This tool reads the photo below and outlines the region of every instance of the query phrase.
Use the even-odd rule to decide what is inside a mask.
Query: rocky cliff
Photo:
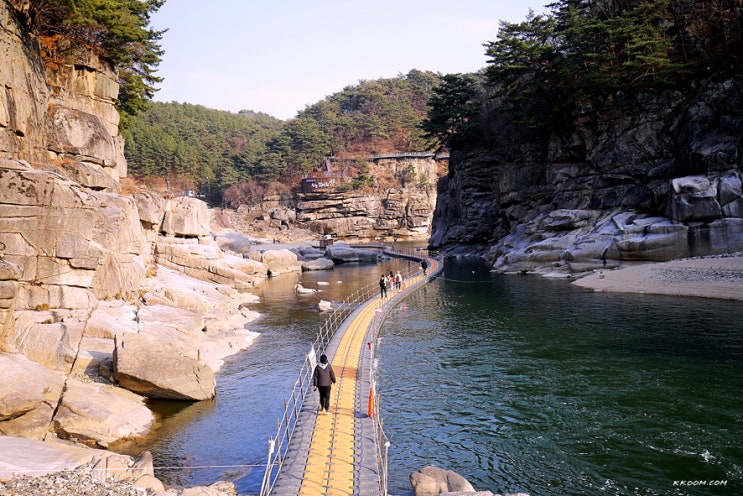
[[[247,347],[256,336],[244,326],[257,315],[245,307],[257,298],[245,292],[268,277],[268,267],[260,262],[232,255],[220,249],[211,232],[206,204],[190,197],[166,201],[128,182],[115,102],[119,90],[115,69],[94,54],[60,39],[35,39],[26,29],[27,2],[0,0],[0,253],[0,429],[0,434],[38,439],[60,438],[99,447],[147,434],[156,421],[144,402],[147,397],[192,400],[214,397],[214,377],[224,357]]]
[[[430,235],[433,213],[436,202],[436,184],[441,174],[440,169],[446,162],[432,156],[418,157],[400,154],[374,160],[369,170],[370,179],[377,185],[372,192],[343,192],[324,190],[299,194],[296,210],[296,222],[314,231],[351,241],[364,242],[379,240],[386,242],[415,241],[426,241]],[[405,174],[413,178],[403,186],[383,188],[378,185],[391,182],[391,178],[399,178]]]
[[[491,113],[481,143],[452,151],[449,175],[440,182],[430,247],[450,253],[485,255],[499,271],[578,273],[633,261],[660,261],[743,250],[743,195],[741,187],[743,116],[743,79],[737,76],[709,80],[685,90],[636,95],[614,94],[599,107],[575,109],[574,114],[565,116],[570,132],[537,133],[524,128],[506,114]],[[494,100],[490,109],[500,104]]]

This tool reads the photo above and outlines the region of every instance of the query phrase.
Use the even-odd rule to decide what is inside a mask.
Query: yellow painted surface
[[[357,384],[357,373],[362,349],[366,345],[365,336],[377,309],[384,303],[378,296],[358,314],[345,333],[331,362],[337,381],[331,392],[330,411],[328,415],[319,414],[313,434],[304,476],[299,494],[303,496],[352,496],[354,488],[354,452],[355,448],[354,423],[356,409],[355,400]],[[422,275],[405,282],[405,287],[418,280]],[[434,261],[428,269],[433,271],[437,265]],[[359,407],[366,413],[367,403]]]

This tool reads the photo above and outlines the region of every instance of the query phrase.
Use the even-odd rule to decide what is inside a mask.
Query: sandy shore
[[[645,264],[614,270],[598,271],[574,282],[575,285],[599,291],[629,293],[643,293],[682,296],[702,297],[735,300],[743,300],[743,253],[734,255],[676,260],[671,262]]]

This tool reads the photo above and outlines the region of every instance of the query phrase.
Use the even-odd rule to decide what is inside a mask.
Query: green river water
[[[462,474],[479,490],[547,495],[743,495],[743,304],[710,299],[608,294],[577,289],[565,281],[538,277],[491,274],[480,261],[447,259],[444,273],[396,307],[383,324],[377,348],[378,393],[386,432],[390,440],[390,495],[410,495],[409,473],[432,464]],[[392,261],[385,264],[338,267],[335,271],[299,275],[305,287],[315,287],[318,281],[329,282],[318,295],[298,296],[293,291],[298,275],[270,279],[261,290],[262,303],[253,307],[264,316],[249,327],[262,333],[250,349],[230,359],[219,375],[216,400],[194,404],[164,403],[157,405],[165,420],[152,439],[131,449],[151,449],[158,467],[155,474],[170,484],[197,485],[228,479],[235,482],[241,495],[259,493],[268,442],[307,350],[324,318],[315,308],[319,299],[340,300],[353,289],[376,280],[380,274],[408,262]]]

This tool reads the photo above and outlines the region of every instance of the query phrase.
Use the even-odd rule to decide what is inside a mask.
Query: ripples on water
[[[390,494],[411,494],[408,474],[430,464],[456,471],[470,480],[477,489],[505,492],[525,491],[535,495],[594,494],[732,494],[740,490],[743,463],[740,400],[743,384],[740,373],[743,362],[743,308],[735,302],[585,292],[562,282],[533,277],[491,275],[477,262],[449,263],[442,279],[418,291],[392,313],[383,326],[379,348],[379,395],[390,441]],[[674,480],[728,480],[726,487],[674,488]]]

